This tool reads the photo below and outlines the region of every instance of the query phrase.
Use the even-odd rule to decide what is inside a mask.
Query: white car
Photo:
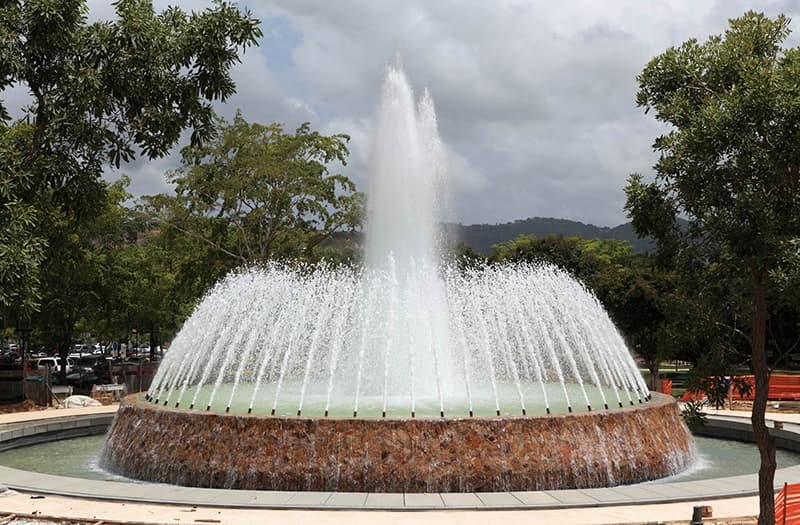
[[[37,360],[37,365],[39,368],[43,368],[47,366],[51,367],[55,373],[61,373],[61,361],[59,357],[45,357]],[[67,374],[71,373],[73,368],[74,363],[73,358],[69,357],[67,359]]]

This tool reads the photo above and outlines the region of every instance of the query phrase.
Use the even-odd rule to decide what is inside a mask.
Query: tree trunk
[[[659,384],[659,367],[660,363],[658,360],[649,362],[649,369],[651,376],[651,390],[654,391],[660,392],[662,391]]]
[[[72,338],[71,337],[73,325],[71,311],[68,307],[67,318],[64,320],[61,335],[61,340],[58,345],[60,362],[61,366],[60,377],[64,384],[67,383],[66,378],[68,374],[68,368],[67,370],[68,362],[67,357],[71,347]]]
[[[62,340],[58,345],[58,350],[60,367],[60,371],[58,374],[60,381],[66,383],[67,369],[67,358],[69,351],[69,342],[65,342]]]
[[[759,276],[755,278],[751,348],[752,352],[752,363],[755,379],[755,396],[751,416],[753,433],[760,455],[760,464],[758,480],[760,506],[758,524],[763,525],[774,525],[774,475],[776,468],[776,458],[774,438],[770,434],[765,421],[765,415],[767,402],[770,373],[767,362],[766,349],[766,323],[767,319],[766,292],[763,277]]]

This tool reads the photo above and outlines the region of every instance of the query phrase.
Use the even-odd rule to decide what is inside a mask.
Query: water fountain
[[[120,408],[107,441],[103,460],[110,469],[136,478],[187,485],[238,488],[396,492],[525,490],[602,486],[646,480],[674,473],[691,463],[693,445],[672,398],[649,393],[621,337],[594,296],[566,273],[550,266],[523,264],[462,269],[442,264],[436,227],[446,155],[439,139],[432,100],[426,92],[416,105],[411,88],[399,68],[389,67],[373,127],[365,269],[277,265],[236,271],[211,290],[178,334],[146,396],[129,396]]]

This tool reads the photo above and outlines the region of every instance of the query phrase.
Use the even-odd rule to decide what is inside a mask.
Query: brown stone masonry
[[[610,486],[654,479],[682,470],[693,460],[694,444],[673,398],[655,393],[652,400],[637,407],[563,415],[516,417],[417,419],[348,419],[230,415],[156,407],[134,395],[124,399],[109,434],[103,460],[108,469],[133,478],[190,486],[248,489],[393,492],[454,492],[532,490]]]

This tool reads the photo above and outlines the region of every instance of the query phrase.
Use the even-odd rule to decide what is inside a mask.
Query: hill
[[[653,251],[654,243],[649,239],[638,239],[630,223],[625,223],[612,228],[608,227],[602,227],[564,219],[534,217],[501,224],[482,224],[464,225],[457,223],[445,223],[445,228],[448,238],[463,242],[480,253],[488,254],[492,252],[492,245],[511,240],[521,235],[528,235],[532,234],[538,237],[551,236],[579,236],[586,239],[598,238],[603,239],[612,239],[628,241],[633,247],[636,252]]]

